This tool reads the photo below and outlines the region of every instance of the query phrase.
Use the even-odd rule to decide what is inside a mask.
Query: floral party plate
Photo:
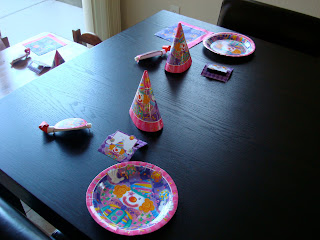
[[[203,45],[209,50],[215,53],[222,55],[234,57],[238,57],[247,56],[251,54],[255,51],[255,45],[253,41],[248,37],[244,35],[236,33],[228,32],[222,32],[220,33],[216,33],[209,36],[203,40]]]
[[[162,169],[152,164],[144,162],[133,161],[131,162],[125,162],[114,165],[106,169],[96,176],[88,187],[86,195],[86,201],[87,207],[91,215],[96,222],[103,227],[112,232],[123,235],[140,235],[152,232],[164,226],[172,217],[177,209],[178,201],[178,193],[176,185],[170,176]]]

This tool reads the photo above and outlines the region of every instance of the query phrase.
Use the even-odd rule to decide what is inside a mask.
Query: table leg
[[[0,185],[0,194],[2,198],[13,206],[17,209],[23,214],[26,215],[26,214],[21,203],[20,199],[18,198],[7,189],[1,184]]]

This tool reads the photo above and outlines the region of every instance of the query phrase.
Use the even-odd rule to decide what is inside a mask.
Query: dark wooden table
[[[121,130],[148,142],[148,146],[137,151],[131,160],[150,162],[166,170],[176,183],[179,193],[179,205],[176,213],[169,223],[153,233],[133,238],[150,239],[265,239],[301,237],[308,239],[318,235],[319,191],[318,181],[319,171],[319,59],[302,53],[254,38],[256,50],[253,55],[243,58],[223,57],[210,52],[200,44],[190,50],[193,63],[189,70],[181,74],[170,74],[164,71],[165,58],[153,58],[136,64],[133,57],[144,52],[159,49],[168,42],[155,36],[156,32],[179,21],[183,21],[214,32],[219,32],[227,30],[217,26],[165,11],[164,10],[128,29],[22,87],[0,100],[1,183],[60,230],[77,239],[86,236],[93,239],[127,239],[127,237],[114,234],[102,228],[92,219],[86,207],[85,196],[88,185],[97,174],[117,162],[96,150],[107,136],[117,130]],[[144,70],[148,70],[154,92],[164,123],[163,132],[148,133],[137,130],[130,118],[128,112]],[[52,124],[69,117],[81,117],[92,123],[92,130],[58,133],[55,137],[45,134],[38,129],[38,125],[44,120]],[[223,83],[205,78],[200,75],[204,65],[209,62],[234,67],[234,72],[229,82]]]

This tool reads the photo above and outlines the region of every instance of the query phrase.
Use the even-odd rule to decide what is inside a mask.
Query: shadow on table
[[[160,63],[164,62],[165,64],[166,60],[166,56],[160,56],[158,57],[154,57],[146,59],[140,60],[137,64],[141,69],[146,70],[149,72],[153,72],[158,70],[158,69],[162,64]]]
[[[170,87],[171,91],[171,95],[172,97],[176,97],[177,96],[180,89],[184,82],[184,80],[188,75],[188,71],[189,73],[190,68],[185,71],[181,73],[171,73],[164,70],[165,72],[166,78],[167,76],[167,81]]]
[[[139,130],[141,134],[142,135],[148,139],[154,141],[152,142],[156,142],[161,135],[163,131],[163,127],[161,130],[154,132],[149,132],[143,131],[139,129]]]
[[[62,148],[66,153],[73,154],[81,154],[86,151],[86,150],[89,146],[91,140],[93,136],[93,133],[87,129],[83,129],[79,130],[62,132],[58,132],[54,134],[48,134],[44,133],[44,141],[47,143],[54,141],[58,144],[58,146]]]
[[[16,69],[17,70],[23,70],[31,63],[31,59],[29,56],[28,58],[21,60],[13,64],[12,68]]]
[[[163,129],[160,130],[156,132],[146,132],[138,129],[140,134],[140,137],[139,135],[135,135],[137,138],[142,140],[143,141],[147,142],[147,145],[144,146],[138,149],[134,154],[132,159],[130,160],[139,161],[147,161],[146,158],[146,154],[147,156],[150,151],[149,146],[152,145],[156,145],[156,144],[160,138],[161,135],[163,131]],[[136,128],[136,126],[131,126],[134,128]],[[132,125],[134,125],[133,122]]]

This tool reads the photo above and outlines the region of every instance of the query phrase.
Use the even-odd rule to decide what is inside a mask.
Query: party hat
[[[183,29],[181,23],[178,23],[176,35],[173,42],[170,53],[169,53],[165,67],[165,70],[172,73],[181,73],[187,70],[191,65],[192,61],[186,41],[184,35]]]
[[[53,62],[52,67],[53,68],[54,68],[59,65],[65,62],[65,61],[57,50],[56,51]]]
[[[150,80],[147,71],[145,70],[139,85],[135,96],[129,111],[130,116],[137,128],[144,131],[151,132],[155,132],[161,130],[163,127],[163,122],[155,99],[153,93]]]

